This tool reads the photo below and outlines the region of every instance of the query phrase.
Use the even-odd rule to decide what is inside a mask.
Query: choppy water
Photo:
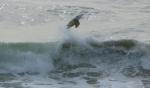
[[[150,7],[150,0],[125,0],[84,0],[76,1],[64,0],[62,1],[58,0],[52,1],[54,0],[35,0],[0,0],[0,71],[0,87],[3,88],[82,88],[149,88],[150,80],[150,29],[149,31],[150,25],[150,15],[149,11]],[[65,29],[66,23],[75,16],[82,13],[85,14],[83,19],[81,19],[81,23],[80,27],[76,29],[72,28],[72,30]]]

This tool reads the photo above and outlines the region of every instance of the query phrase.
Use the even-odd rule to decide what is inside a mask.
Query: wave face
[[[0,64],[1,72],[8,72],[12,73],[25,72],[45,72],[50,70],[48,69],[51,69],[53,65],[51,64],[52,60],[51,62],[50,51],[51,53],[50,49],[52,48],[49,48],[54,46],[52,45],[47,44],[29,43],[18,43],[14,44],[16,43],[10,44],[12,43],[8,44],[2,43],[0,45],[1,52],[0,50]]]
[[[56,73],[62,73],[62,76],[75,76],[68,73],[72,72],[76,72],[81,74],[85,74],[86,73],[90,75],[89,71],[95,72],[102,72],[101,74],[107,75],[107,76],[117,72],[127,76],[137,76],[142,75],[142,73],[150,69],[149,62],[148,64],[149,58],[149,53],[150,47],[148,44],[144,44],[139,42],[135,40],[127,40],[109,41],[99,42],[95,40],[87,40],[86,43],[80,43],[73,41],[68,40],[61,43],[56,42],[50,43],[11,43],[5,44],[7,43],[1,43],[0,46],[0,73],[17,73],[15,74],[24,73],[49,73],[47,74]],[[84,70],[87,69],[89,70]]]

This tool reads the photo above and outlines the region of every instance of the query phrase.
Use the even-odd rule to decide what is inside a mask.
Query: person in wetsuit
[[[75,26],[76,29],[80,24],[79,20],[83,17],[83,14],[81,14],[77,16],[70,21],[67,25],[67,29],[71,28],[71,27]]]

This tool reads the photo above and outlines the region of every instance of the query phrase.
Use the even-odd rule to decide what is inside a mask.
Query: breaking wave
[[[121,40],[114,40],[99,42],[95,40],[88,40],[87,39],[85,43],[80,43],[75,41],[67,40],[62,42],[36,43],[1,43],[0,46],[0,73],[18,73],[16,74],[25,73],[30,74],[35,73],[39,74],[40,73],[63,73],[63,76],[74,76],[67,73],[68,72],[70,73],[75,72],[80,73],[80,75],[86,73],[90,75],[89,71],[96,72],[103,72],[100,74],[111,75],[117,72],[121,73],[127,76],[138,76],[143,75],[143,72],[150,73],[149,69],[150,69],[149,63],[150,59],[149,57],[150,49],[150,45],[139,42],[135,40],[129,40],[123,39]],[[87,70],[84,69],[89,69]]]

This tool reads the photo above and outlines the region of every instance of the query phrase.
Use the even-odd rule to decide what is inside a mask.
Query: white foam
[[[53,70],[53,66],[51,57],[47,54],[38,54],[31,52],[18,52],[14,53],[17,54],[11,57],[13,58],[8,58],[12,60],[5,62],[3,69],[3,70],[7,70],[5,71],[9,73],[13,73],[28,72],[37,72],[41,74],[47,74],[52,68]]]
[[[141,80],[137,79],[131,79],[123,80],[125,79],[122,80],[118,79],[120,80],[113,78],[106,78],[102,80],[100,80],[100,83],[101,87],[99,88],[144,88],[142,83]]]

